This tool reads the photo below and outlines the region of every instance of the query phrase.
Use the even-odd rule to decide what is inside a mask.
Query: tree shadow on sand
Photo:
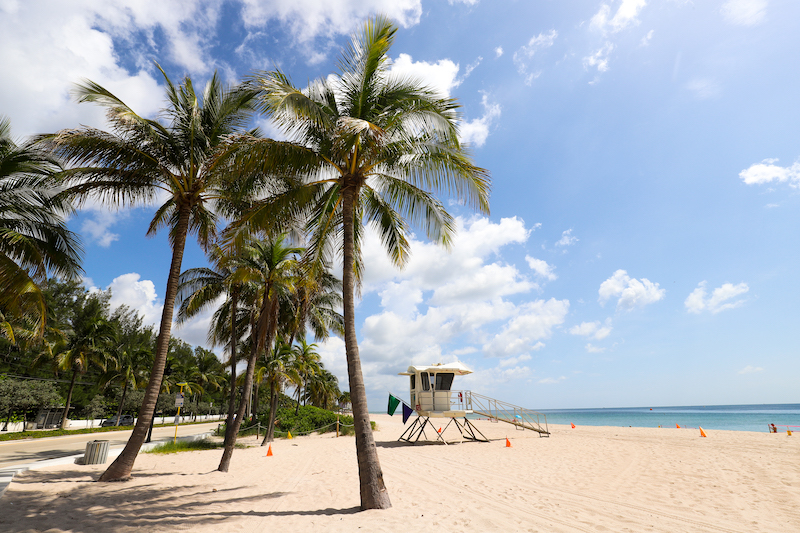
[[[14,487],[0,499],[0,531],[11,533],[46,530],[52,528],[78,533],[102,531],[117,531],[188,529],[217,524],[221,531],[225,530],[225,521],[233,518],[305,515],[346,515],[360,512],[358,507],[340,509],[326,508],[320,509],[274,510],[280,499],[293,493],[285,492],[266,492],[254,495],[244,493],[253,491],[253,486],[240,486],[215,489],[201,482],[179,486],[166,486],[159,477],[170,474],[138,473],[134,479],[151,478],[146,485],[128,483],[98,484],[86,478],[86,472],[70,470],[55,472],[38,472],[13,482]],[[47,483],[63,482],[54,492],[43,492],[30,484]]]

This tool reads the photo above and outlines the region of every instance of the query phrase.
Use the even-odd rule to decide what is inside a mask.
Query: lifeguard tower
[[[423,434],[427,440],[426,426],[430,426],[438,440],[448,444],[442,435],[451,424],[455,423],[463,439],[488,442],[487,438],[470,422],[468,415],[477,415],[485,417],[494,422],[505,422],[513,425],[519,430],[533,430],[541,436],[549,436],[546,418],[543,414],[478,394],[468,390],[453,390],[452,385],[455,377],[469,374],[473,372],[460,362],[445,364],[438,364],[426,366],[409,366],[407,371],[399,374],[410,377],[410,404],[417,414],[417,418],[398,440],[409,442],[417,442]],[[429,418],[450,418],[444,430],[437,431]]]

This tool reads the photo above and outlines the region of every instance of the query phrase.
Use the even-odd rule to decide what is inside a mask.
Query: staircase
[[[465,410],[470,410],[475,414],[487,417],[491,420],[508,423],[513,425],[520,430],[528,429],[539,433],[541,437],[549,437],[550,433],[547,424],[546,415],[505,402],[475,393],[471,391],[463,391],[463,396],[459,394],[460,403]]]

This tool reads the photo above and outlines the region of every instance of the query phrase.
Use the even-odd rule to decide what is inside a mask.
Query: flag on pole
[[[389,395],[388,405],[388,409],[387,413],[392,416],[395,412],[397,408],[400,403],[400,399],[390,394]]]
[[[410,416],[413,412],[413,410],[408,406],[404,403],[403,402],[402,411],[403,419],[403,423],[405,424]]]

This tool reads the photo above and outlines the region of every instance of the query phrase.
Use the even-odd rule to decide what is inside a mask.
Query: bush
[[[312,406],[301,406],[296,416],[294,407],[279,409],[277,413],[276,436],[285,437],[287,433],[291,432],[296,435],[306,434],[314,432],[323,433],[336,431],[337,413]],[[339,430],[341,435],[353,434],[353,424],[353,416],[339,415]],[[266,426],[268,422],[268,414],[260,419],[261,424]],[[376,427],[374,422],[371,422],[372,428]]]

